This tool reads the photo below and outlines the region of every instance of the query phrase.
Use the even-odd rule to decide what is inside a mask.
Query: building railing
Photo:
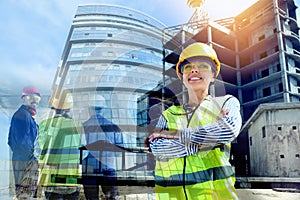
[[[151,168],[147,165],[151,162],[155,163],[153,155],[149,153],[149,148],[145,147],[136,147],[132,146],[130,147],[126,147],[114,144],[104,141],[98,141],[93,143],[86,146],[79,147],[80,153],[80,164],[84,165],[83,158],[84,151],[97,151],[100,153],[99,156],[101,158],[103,152],[118,152],[122,154],[122,165],[121,169],[116,169],[116,176],[108,176],[103,174],[101,170],[91,173],[87,169],[89,168],[86,166],[82,166],[83,171],[82,172],[85,178],[89,178],[94,179],[96,178],[98,183],[104,183],[110,185],[117,185],[146,186],[154,186],[154,176],[153,172],[154,168]],[[141,162],[136,162],[135,165],[128,168],[126,162],[128,157],[128,153],[140,154],[144,157]],[[101,169],[101,162],[99,159],[99,165],[97,168]]]

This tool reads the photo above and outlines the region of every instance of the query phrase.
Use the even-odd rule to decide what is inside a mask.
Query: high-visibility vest
[[[79,166],[79,160],[80,154],[79,149],[81,142],[80,134],[77,127],[73,120],[68,118],[62,117],[55,117],[42,121],[39,125],[39,131],[38,139],[39,145],[41,149],[41,154],[39,158],[40,176],[39,184],[43,186],[78,186],[78,181],[81,176],[81,172]]]
[[[221,200],[238,199],[234,186],[235,180],[233,168],[229,162],[229,158],[230,144],[226,144],[222,145],[217,145],[214,147],[199,147],[199,150],[197,154],[180,158],[156,160],[155,174],[156,188],[156,199],[168,200],[171,199],[186,200],[184,199],[210,200],[223,199]],[[206,125],[216,121],[220,114],[224,102],[232,96],[230,95],[223,96],[225,97],[206,98],[196,110],[192,114],[192,115],[189,121],[185,111],[182,106],[173,106],[166,110],[163,114],[167,121],[168,129],[171,130],[181,130],[188,127],[194,127]]]

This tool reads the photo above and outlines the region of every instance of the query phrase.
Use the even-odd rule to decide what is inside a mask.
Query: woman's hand
[[[169,131],[163,130],[165,131],[156,132],[152,133],[148,138],[148,141],[151,142],[155,139],[158,138],[162,138],[173,139],[178,138],[178,131]]]

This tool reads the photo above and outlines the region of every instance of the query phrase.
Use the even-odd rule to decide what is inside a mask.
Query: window
[[[265,127],[266,126],[262,127],[262,138],[265,138],[266,136],[266,132]]]
[[[127,71],[131,71],[132,67],[128,65],[126,65],[125,68]]]
[[[267,57],[267,52],[264,52],[260,54],[260,59]]]
[[[133,84],[134,83],[133,78],[134,77],[128,77],[127,81],[128,79],[128,83],[129,83]]]
[[[98,78],[97,80],[95,76],[90,76],[90,78],[89,82],[94,83],[98,82]]]
[[[115,54],[111,51],[108,51],[106,54],[106,56],[113,56]]]
[[[81,81],[79,82],[83,83],[87,83],[88,81],[88,80],[87,76],[82,76],[81,79]]]
[[[263,36],[258,37],[259,42],[260,41],[264,39],[265,39],[265,35],[261,35]]]
[[[277,72],[281,71],[281,67],[280,64],[277,64],[276,68],[277,66]]]
[[[278,84],[279,92],[283,92],[283,84],[281,83]]]
[[[271,88],[269,87],[265,88],[263,90],[263,97],[270,96],[271,94]]]
[[[292,128],[293,130],[297,130],[297,126],[293,126]]]
[[[269,74],[269,69],[266,69],[261,71],[261,76],[264,77],[268,76]]]
[[[252,146],[252,137],[250,137],[249,140],[250,146]]]
[[[284,158],[285,157],[282,153],[280,156],[280,158]]]
[[[107,37],[112,37],[113,36],[110,32],[109,34],[108,32]]]
[[[120,70],[120,66],[118,65],[113,65],[113,69],[116,70]]]
[[[276,128],[278,129],[276,130],[281,131],[282,129],[282,127],[280,126]]]

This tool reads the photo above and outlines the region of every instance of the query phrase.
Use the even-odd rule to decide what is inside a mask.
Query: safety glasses
[[[23,97],[27,100],[38,102],[41,100],[41,97],[35,94],[30,94],[32,95],[27,95]]]
[[[211,71],[212,69],[211,64],[207,63],[209,62],[199,61],[194,61],[192,62],[187,62],[187,63],[182,65],[181,67],[181,71],[183,74],[191,72],[193,68],[195,68],[199,71]]]

